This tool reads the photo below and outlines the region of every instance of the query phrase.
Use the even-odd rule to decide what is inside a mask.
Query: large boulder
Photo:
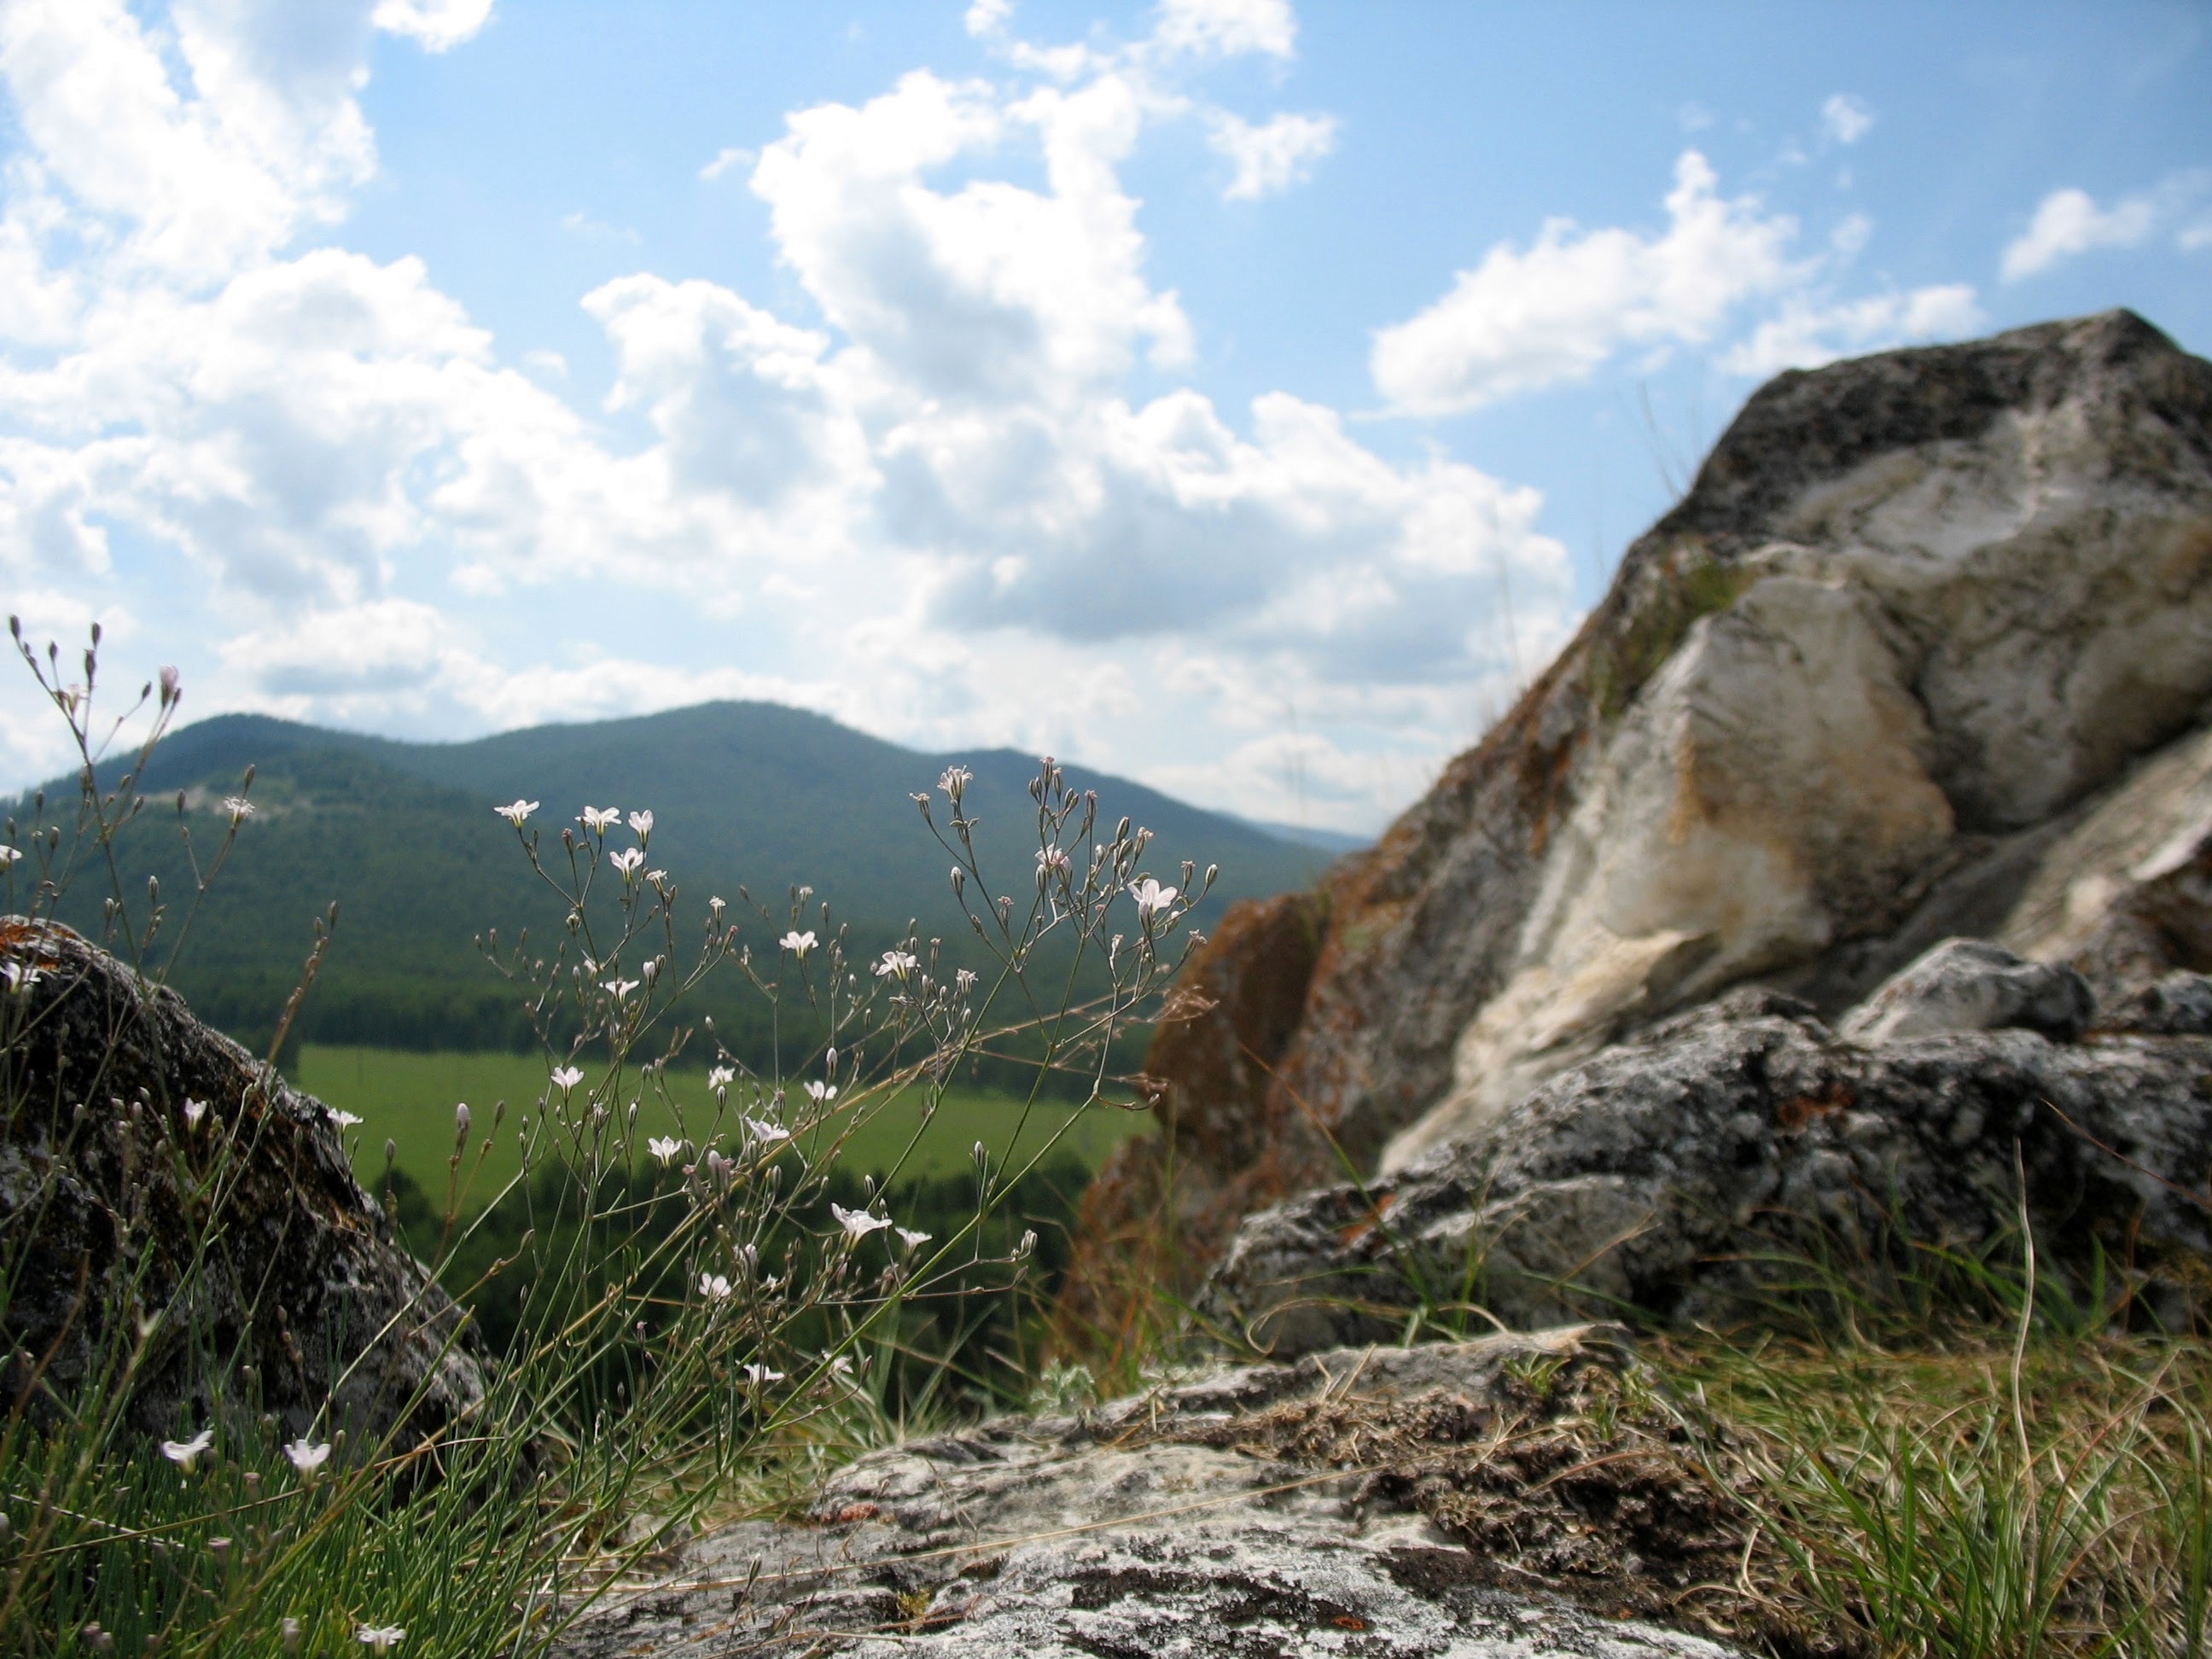
[[[1986,936],[2035,961],[2073,963],[2107,1000],[2138,991],[2171,969],[2212,969],[2212,734],[2199,731],[2212,690],[2212,370],[2131,313],[2114,312],[1958,345],[1893,352],[1778,378],[1751,397],[1680,504],[1628,549],[1604,601],[1515,708],[1367,853],[1342,864],[1325,883],[1326,921],[1293,1031],[1274,1048],[1263,1099],[1153,1058],[1176,1106],[1187,1261],[1218,1255],[1235,1217],[1354,1167],[1400,1171],[1431,1150],[1486,1129],[1536,1087],[1625,1037],[1746,981],[1790,990],[1832,1017],[1944,936]],[[1255,933],[1224,927],[1198,969],[1231,981],[1255,971]],[[1140,1194],[1158,1149],[1125,1152],[1111,1179]],[[1240,1040],[1224,1006],[1218,1048]]]
[[[0,1370],[9,1399],[71,1402],[114,1355],[133,1351],[127,1418],[145,1433],[170,1435],[228,1413],[273,1414],[289,1434],[347,1427],[356,1438],[395,1431],[403,1446],[457,1420],[483,1398],[483,1353],[457,1308],[399,1243],[385,1213],[356,1181],[331,1110],[191,1016],[185,1004],[64,926],[0,918],[0,1259],[7,1267]]]
[[[1763,1648],[1776,1620],[1759,1598],[1773,1556],[1747,1509],[1712,1474],[1705,1453],[1602,1332],[1586,1328],[1408,1350],[1344,1351],[1150,1390],[1082,1417],[1011,1418],[870,1455],[828,1482],[804,1523],[742,1522],[682,1547],[627,1583],[558,1649],[562,1659],[869,1653],[891,1641],[902,1653],[993,1659],[1172,1655],[1203,1659],[1317,1653],[1424,1659],[1449,1655],[1725,1659],[1740,1638]]]
[[[1972,1260],[1997,1247],[2015,1263],[2024,1206],[2047,1273],[2072,1268],[2118,1286],[2136,1273],[2138,1301],[2179,1328],[2202,1294],[2212,1252],[2212,986],[2197,975],[2174,974],[2077,1042],[2054,1041],[2047,989],[2034,966],[1985,944],[1970,951],[1951,942],[1880,988],[1837,1038],[1806,1004],[1770,991],[1742,989],[1613,1046],[1392,1176],[1318,1190],[1245,1220],[1207,1292],[1212,1313],[1280,1355],[1404,1331],[1412,1310],[1476,1304],[1511,1325],[1632,1310],[1656,1319],[1728,1324],[1768,1318],[1825,1273],[1875,1293],[1885,1277],[1941,1279],[1929,1246]]]

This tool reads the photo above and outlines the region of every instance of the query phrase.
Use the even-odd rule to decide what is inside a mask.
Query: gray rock
[[[2212,791],[2203,787],[2212,683],[2212,369],[2130,313],[2112,312],[1943,347],[1895,351],[1776,378],[1748,399],[1680,503],[1627,549],[1605,599],[1516,705],[1377,842],[1330,874],[1324,925],[1294,1030],[1229,1029],[1217,1048],[1267,1054],[1268,1090],[1257,1104],[1164,1050],[1152,1066],[1188,1134],[1176,1144],[1185,1251],[1217,1256],[1237,1217],[1338,1176],[1340,1157],[1389,1173],[1469,1133],[1608,1044],[1747,982],[1797,990],[1832,1018],[1946,936],[1987,936],[2032,961],[2070,963],[2109,1000],[2177,968],[2212,970]],[[1256,953],[1250,965],[1200,961],[1200,973],[1237,983],[1267,946],[1255,929],[1222,929],[1216,956]]]
[[[1985,939],[1953,939],[1942,942],[1887,982],[1842,1020],[1837,1032],[1843,1040],[1869,1048],[1945,1031],[1973,1031],[2011,1028],[2035,1030],[2058,1041],[2072,1041],[2087,1027],[2095,1013],[2095,999],[2087,981],[2071,967],[2029,962]]]
[[[559,1649],[565,1659],[877,1651],[994,1659],[1338,1654],[1372,1659],[1717,1658],[1741,1650],[1678,1628],[1700,1606],[1713,1622],[1756,1636],[1763,1614],[1747,1597],[1680,1595],[1690,1583],[1733,1583],[1759,1546],[1735,1498],[1698,1469],[1679,1420],[1635,1385],[1633,1363],[1603,1331],[1585,1328],[1402,1351],[1351,1350],[1218,1375],[1125,1400],[1086,1418],[1010,1419],[866,1456],[830,1482],[804,1523],[738,1524],[689,1544],[608,1598]]]
[[[2179,969],[2120,1001],[2100,1018],[2100,1026],[2107,1031],[2158,1036],[2212,1036],[2212,977]]]
[[[480,1350],[452,1302],[398,1243],[384,1213],[356,1182],[330,1111],[192,1018],[186,1006],[64,927],[0,918],[0,955],[21,989],[0,989],[0,1054],[7,1117],[0,1128],[0,1255],[15,1270],[0,1328],[12,1358],[0,1358],[9,1397],[28,1389],[34,1402],[69,1399],[118,1334],[145,1331],[128,1417],[142,1432],[168,1435],[222,1413],[275,1413],[289,1434],[349,1426],[356,1439],[397,1427],[403,1445],[467,1412],[484,1394]],[[234,1357],[252,1365],[247,1398],[215,1396]]]
[[[1976,1251],[2016,1225],[2021,1172],[2045,1261],[2081,1263],[2095,1247],[2151,1274],[2142,1297],[2179,1320],[2212,1240],[2212,1038],[2112,1034],[2069,1046],[2019,1028],[1903,1037],[1871,1050],[1836,1041],[1808,1006],[1769,992],[1744,991],[1654,1028],[1540,1087],[1482,1132],[1438,1149],[1396,1177],[1319,1191],[1246,1219],[1206,1293],[1217,1317],[1244,1321],[1260,1343],[1283,1355],[1395,1333],[1423,1304],[1474,1303],[1511,1326],[1538,1323],[1589,1309],[1737,1323],[1759,1315],[1778,1279],[1802,1274],[1777,1260],[1823,1257],[1869,1279],[1899,1268],[1905,1239]]]

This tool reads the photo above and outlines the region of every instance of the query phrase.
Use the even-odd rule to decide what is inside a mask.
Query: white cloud
[[[1812,368],[1847,356],[1887,349],[1900,345],[1958,338],[1983,331],[1990,323],[1971,286],[1952,283],[1827,304],[1803,295],[1790,297],[1778,315],[1761,322],[1750,337],[1723,356],[1720,366],[1725,372],[1762,379],[1788,368]]]
[[[1153,39],[1158,48],[1170,54],[1224,58],[1255,53],[1286,60],[1295,55],[1296,20],[1288,0],[1162,0]]]
[[[0,11],[0,64],[21,135],[0,222],[0,563],[15,590],[64,592],[94,612],[125,591],[184,639],[195,708],[246,708],[383,729],[464,731],[750,695],[804,704],[913,743],[1035,743],[1147,774],[1172,750],[1202,795],[1260,814],[1364,824],[1387,773],[1400,800],[1468,730],[1470,695],[1498,702],[1575,621],[1565,550],[1537,530],[1538,497],[1443,456],[1389,461],[1355,441],[1335,410],[1278,392],[1229,411],[1188,386],[1130,396],[1138,368],[1174,374],[1196,346],[1177,295],[1157,283],[1122,166],[1150,125],[1212,115],[1176,81],[1228,56],[1290,57],[1295,21],[1281,4],[1167,5],[1139,43],[1037,48],[1005,35],[1006,8],[978,13],[1015,84],[910,75],[867,102],[802,108],[750,164],[775,248],[811,326],[718,284],[633,272],[583,296],[614,355],[609,419],[563,400],[558,356],[496,343],[414,258],[375,260],[327,241],[376,154],[357,102],[373,26],[450,45],[489,8],[333,6],[304,42],[235,21],[24,3]],[[741,616],[741,668],[616,658],[544,633],[498,634],[498,617],[586,615],[604,638],[672,605],[697,629]],[[1285,186],[1326,148],[1326,116],[1239,122],[1252,194]],[[1305,780],[1293,790],[1270,742],[1294,685]],[[0,744],[19,774],[41,753],[0,701]],[[1212,772],[1191,757],[1233,746],[1240,757]],[[207,179],[161,173],[183,151]]]
[[[362,9],[336,3],[289,36],[263,15],[190,7],[177,13],[170,36],[154,34],[117,0],[21,0],[0,9],[0,69],[22,130],[39,154],[37,182],[122,229],[133,263],[204,279],[283,245],[306,223],[331,222],[343,212],[346,193],[374,167],[374,143],[354,98],[346,46],[361,32]],[[181,92],[163,58],[173,50],[186,72]]]
[[[713,182],[730,173],[752,166],[757,161],[757,151],[740,147],[725,147],[712,159],[701,167],[697,176],[702,181]]]
[[[415,39],[428,52],[444,52],[473,38],[489,21],[495,0],[379,0],[370,21],[380,29]]]
[[[1620,349],[1705,341],[1741,301],[1800,281],[1803,271],[1785,257],[1796,222],[1786,215],[1770,214],[1754,197],[1723,199],[1711,166],[1694,149],[1681,155],[1667,202],[1668,228],[1655,236],[1619,228],[1584,231],[1565,218],[1549,221],[1527,251],[1501,242],[1474,270],[1459,272],[1451,292],[1412,319],[1378,331],[1370,362],[1375,383],[1397,413],[1437,416],[1472,409],[1513,394],[1586,377]]]
[[[963,26],[969,35],[982,36],[995,33],[1003,30],[1013,10],[1013,0],[972,0],[963,16]]]
[[[1174,293],[1153,291],[1143,276],[1145,242],[1114,167],[1133,144],[1145,112],[1139,90],[1122,76],[1108,74],[1076,90],[1045,88],[1009,103],[982,83],[954,84],[918,71],[861,108],[829,104],[792,115],[787,136],[764,150],[751,185],[769,204],[778,250],[829,318],[886,374],[916,393],[961,403],[1069,398],[1126,371],[1140,350],[1156,364],[1172,367],[1190,357],[1190,328]],[[1039,192],[997,179],[978,179],[950,192],[929,188],[927,175],[956,159],[1025,138],[1041,149],[1049,189]]]
[[[1209,124],[1208,144],[1235,164],[1235,174],[1223,193],[1225,199],[1255,199],[1285,191],[1310,176],[1313,163],[1334,150],[1338,122],[1332,116],[1282,113],[1257,126],[1226,112],[1218,112]]]
[[[618,226],[597,219],[579,209],[563,215],[559,222],[563,231],[581,240],[637,246],[641,240],[635,229]]]
[[[1840,91],[1829,96],[1823,103],[1820,112],[1823,131],[1835,143],[1847,146],[1856,143],[1872,129],[1876,118],[1874,110],[1863,100]]]
[[[2100,208],[2086,191],[2069,187],[2054,191],[2042,200],[2027,229],[2003,250],[2000,272],[2006,282],[2015,282],[2040,272],[2061,260],[2098,248],[2135,246],[2150,235],[2156,216],[2153,203],[2142,196],[2123,200],[2108,210]]]
[[[226,665],[273,696],[325,699],[390,695],[419,688],[436,673],[456,631],[441,612],[419,602],[389,598],[341,609],[309,612],[269,629],[240,634],[223,642],[218,651]]]

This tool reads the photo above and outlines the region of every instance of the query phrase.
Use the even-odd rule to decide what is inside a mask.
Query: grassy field
[[[382,1174],[386,1139],[395,1143],[397,1164],[434,1196],[447,1190],[456,1103],[468,1103],[474,1118],[470,1155],[463,1164],[466,1210],[494,1196],[520,1166],[517,1123],[546,1089],[547,1070],[538,1057],[507,1053],[421,1054],[370,1048],[309,1045],[302,1048],[296,1082],[303,1090],[363,1121],[348,1132],[359,1177],[374,1190]],[[1014,1097],[969,1088],[946,1092],[933,1119],[921,1126],[918,1092],[892,1102],[854,1131],[840,1163],[853,1172],[884,1174],[898,1164],[902,1176],[939,1176],[969,1167],[973,1143],[982,1140],[1000,1168],[1034,1152],[1064,1130],[1057,1145],[1095,1168],[1115,1146],[1151,1127],[1150,1115],[1095,1107],[1078,1113],[1060,1101],[1041,1102],[1023,1121],[1023,1102]],[[697,1138],[714,1111],[702,1069],[669,1073],[666,1087]],[[671,1112],[649,1097],[639,1102],[639,1137],[678,1132]],[[477,1155],[498,1101],[507,1103],[506,1117],[479,1169]]]

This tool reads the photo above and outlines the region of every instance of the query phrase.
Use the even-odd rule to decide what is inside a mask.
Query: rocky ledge
[[[1747,1642],[1817,1651],[1751,1593],[1768,1560],[1759,1539],[1694,1433],[1607,1328],[1587,1326],[1408,1349],[1345,1349],[1153,1389],[1080,1417],[1016,1418],[873,1454],[833,1479],[801,1522],[740,1523],[687,1544],[608,1594],[561,1649],[566,1659],[706,1659],[708,1655],[898,1651],[978,1659],[1251,1659],[1252,1656],[1334,1654],[1367,1659],[1723,1658]]]
[[[1246,1219],[1206,1293],[1215,1314],[1279,1354],[1401,1332],[1415,1308],[1471,1302],[1510,1325],[1536,1322],[1595,1308],[1680,1321],[1741,1324],[1767,1317],[1824,1267],[1870,1289],[1886,1276],[1932,1272],[1930,1250],[1977,1256],[2016,1235],[2025,1206],[2046,1263],[2103,1272],[2174,1328],[2185,1328],[2212,1237],[2212,980],[2176,971],[2092,1022],[2090,988],[2073,969],[2030,963],[1982,940],[1942,944],[1878,989],[1832,1031],[1806,1003],[1770,990],[1743,990],[1653,1028],[1542,1085],[1472,1135],[1445,1145],[1395,1176],[1319,1190]]]

